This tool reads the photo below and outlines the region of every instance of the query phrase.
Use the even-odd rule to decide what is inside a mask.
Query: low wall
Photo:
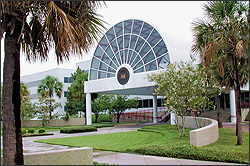
[[[89,147],[84,147],[82,148],[78,148],[62,150],[56,150],[47,152],[29,153],[24,154],[24,165],[93,165],[93,149]]]
[[[246,118],[249,112],[249,108],[245,108],[241,110],[242,114],[242,122],[245,121]]]
[[[197,129],[197,125],[194,117],[188,117],[187,115],[185,122],[185,127],[195,129],[195,130],[190,131],[190,145],[193,145],[198,147],[200,146],[204,146],[213,143],[217,141],[219,137],[218,122],[215,120],[207,118],[202,118],[201,123],[204,124],[204,127],[200,128]],[[181,117],[178,117],[179,124],[182,125],[181,121]]]
[[[85,118],[72,118],[67,121],[66,121],[62,119],[53,119],[49,120],[49,123],[46,123],[45,126],[70,126],[85,125]],[[22,123],[22,127],[41,127],[42,125],[42,120],[23,120]]]

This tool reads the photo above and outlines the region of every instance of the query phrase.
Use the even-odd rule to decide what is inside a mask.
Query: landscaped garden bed
[[[38,142],[68,146],[79,147],[91,147],[97,150],[105,150],[121,152],[126,152],[135,153],[158,156],[199,160],[208,161],[248,164],[249,162],[249,133],[243,131],[243,145],[236,145],[236,139],[235,130],[224,128],[219,128],[219,140],[216,142],[206,146],[199,147],[191,146],[190,143],[190,137],[189,133],[190,129],[186,129],[186,137],[180,137],[176,128],[176,126],[166,125],[155,125],[151,126],[144,127],[138,131],[104,134],[83,136],[51,139],[41,140],[35,141]]]

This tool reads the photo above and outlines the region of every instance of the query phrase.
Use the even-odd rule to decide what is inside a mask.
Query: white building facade
[[[56,101],[61,103],[62,107],[60,107],[54,110],[52,114],[56,114],[61,115],[65,114],[66,105],[65,102],[67,101],[66,97],[68,89],[68,88],[71,84],[74,81],[72,80],[74,79],[70,78],[72,73],[73,73],[77,70],[71,69],[60,68],[56,68],[54,69],[48,70],[46,71],[33,74],[24,76],[21,77],[21,81],[26,85],[28,86],[28,90],[30,91],[31,102],[33,103],[38,101],[39,94],[37,92],[39,83],[40,85],[41,83],[41,81],[47,77],[45,76],[52,76],[56,77],[59,81],[63,83],[63,87],[62,94],[61,98],[58,98],[54,93],[54,98]]]

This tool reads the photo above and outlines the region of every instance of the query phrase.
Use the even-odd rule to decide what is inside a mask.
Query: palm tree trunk
[[[222,119],[221,110],[220,103],[219,94],[216,95],[217,107],[217,114],[218,128],[222,128],[223,127],[222,124]]]
[[[18,36],[14,35],[10,35],[10,32],[6,32],[5,37],[5,55],[4,64],[3,97],[3,165],[24,165],[23,154],[22,138],[21,129],[21,107],[20,84],[20,43],[17,43]]]
[[[242,123],[241,112],[240,95],[240,87],[239,76],[238,71],[237,58],[234,54],[231,54],[232,59],[233,63],[234,70],[235,82],[234,91],[235,89],[236,106],[236,129],[237,141],[237,145],[241,145],[243,144],[242,133]]]

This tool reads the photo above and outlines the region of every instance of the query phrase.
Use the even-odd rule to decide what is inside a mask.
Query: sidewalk
[[[132,154],[126,153],[121,153],[105,151],[95,151],[93,155],[93,160],[99,163],[106,163],[114,165],[162,165],[243,165],[241,164],[226,163],[216,162],[202,161],[194,160],[180,159],[164,157],[151,156],[147,155]]]

